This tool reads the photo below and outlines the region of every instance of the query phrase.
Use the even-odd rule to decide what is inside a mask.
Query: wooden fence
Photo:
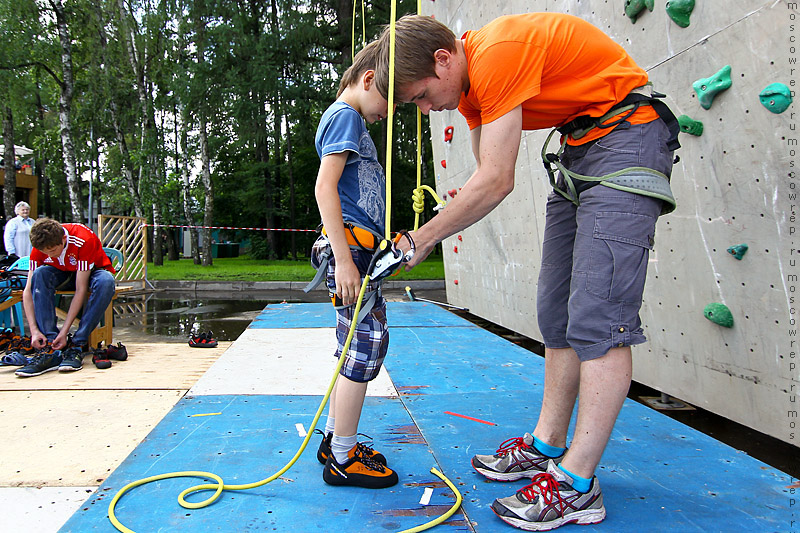
[[[124,266],[115,274],[115,279],[120,282],[141,282],[142,288],[146,288],[147,280],[147,242],[144,218],[106,215],[98,215],[98,235],[104,246],[116,248],[122,252],[124,259]]]

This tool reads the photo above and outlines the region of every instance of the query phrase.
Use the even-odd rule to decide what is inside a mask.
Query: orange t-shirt
[[[462,38],[468,63],[469,89],[461,98],[459,110],[466,119],[471,129],[493,121],[522,104],[523,130],[531,130],[559,127],[580,116],[601,117],[637,87],[645,85],[649,79],[646,72],[638,66],[622,47],[593,25],[575,16],[556,13],[530,13],[500,17],[478,30],[466,32]],[[632,124],[648,123],[659,117],[651,106],[643,106],[626,120]],[[601,137],[612,130],[595,128],[578,141],[568,139],[569,144],[579,145]]]

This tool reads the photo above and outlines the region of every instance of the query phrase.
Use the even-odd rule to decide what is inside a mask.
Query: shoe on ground
[[[40,375],[50,371],[57,370],[62,361],[62,352],[59,350],[54,350],[48,345],[31,358],[30,363],[14,372],[17,377],[31,377]]]
[[[0,360],[0,366],[25,366],[30,362],[29,358],[25,355],[17,351],[13,351],[8,354],[1,357]]]
[[[191,335],[190,339],[188,343],[190,347],[201,348],[213,348],[218,346],[218,342],[213,336],[213,332],[209,331]]]
[[[357,453],[367,457],[384,465],[388,464],[385,457],[381,453],[376,451],[369,445],[359,442],[348,453],[348,457],[351,458]],[[317,459],[322,464],[326,464],[328,458],[331,454],[331,445],[333,434],[329,432],[326,437],[321,430],[315,428],[314,432],[324,435],[317,452]]]
[[[510,525],[528,531],[548,531],[570,523],[582,525],[600,523],[606,516],[602,494],[597,477],[593,478],[589,492],[584,494],[577,491],[571,485],[572,479],[558,467],[554,461],[549,461],[546,472],[538,474],[532,478],[532,483],[521,489],[514,495],[504,498],[496,499],[491,506],[497,516]]]
[[[128,357],[128,353],[126,347],[119,341],[116,346],[114,345],[109,345],[105,351],[108,359],[118,361],[125,361]]]
[[[534,437],[528,432],[522,437],[511,438],[502,443],[494,455],[475,455],[471,462],[474,469],[479,473],[492,480],[499,481],[513,481],[525,478],[531,478],[546,470],[548,462],[552,459],[557,465],[563,459],[564,454],[556,458],[549,457],[539,452],[534,446]]]
[[[96,368],[101,369],[107,369],[111,367],[112,363],[109,357],[108,353],[106,349],[98,349],[93,351],[92,356],[92,361]]]
[[[82,369],[82,363],[84,355],[84,347],[76,345],[72,345],[62,352],[62,361],[58,369],[61,372],[65,372],[78,371]]]
[[[351,458],[343,464],[339,464],[331,453],[327,460],[323,472],[323,480],[330,485],[343,485],[377,489],[390,487],[398,483],[398,475],[387,466],[351,450],[348,454]]]

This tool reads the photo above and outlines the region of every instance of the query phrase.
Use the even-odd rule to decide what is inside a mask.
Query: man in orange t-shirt
[[[564,149],[556,159],[563,173],[552,177],[555,190],[549,195],[537,298],[537,315],[545,346],[545,388],[539,419],[532,432],[506,441],[494,455],[475,455],[471,465],[489,479],[504,481],[536,477],[536,482],[507,498],[496,499],[491,508],[505,522],[526,530],[551,529],[570,522],[585,524],[600,522],[606,516],[599,484],[594,474],[629,388],[632,370],[631,346],[645,342],[639,312],[657,216],[670,208],[661,200],[672,199],[668,183],[677,136],[673,114],[651,94],[646,74],[619,45],[597,28],[577,17],[552,12],[504,16],[459,38],[430,16],[405,16],[395,24],[395,94],[398,101],[416,104],[424,112],[458,109],[468,122],[477,169],[446,208],[412,235],[417,250],[407,269],[425,259],[437,243],[483,218],[513,190],[521,131],[557,127],[564,137]],[[390,35],[388,27],[381,36],[383,50],[375,81],[382,94],[388,94]],[[572,174],[602,178],[620,171],[634,185],[624,190],[613,187],[613,181],[575,179]],[[567,431],[578,392],[580,396],[575,434],[567,452]],[[660,182],[662,188],[654,192],[638,181],[642,167],[646,176]],[[570,502],[564,506],[547,505],[554,500]]]

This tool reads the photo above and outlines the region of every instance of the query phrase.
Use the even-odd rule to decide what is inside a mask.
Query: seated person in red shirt
[[[88,349],[89,335],[98,324],[115,291],[114,269],[103,249],[99,238],[88,228],[82,224],[60,223],[51,219],[44,218],[36,221],[31,229],[30,237],[33,248],[30,257],[30,269],[26,286],[23,293],[23,304],[31,332],[31,345],[41,351],[28,366],[21,368],[16,374],[22,377],[38,375],[56,369],[60,371],[76,371],[81,369],[83,356]],[[56,290],[75,291],[62,327],[58,330],[55,310],[55,294]],[[69,330],[83,307],[83,312],[79,326],[72,338],[68,337]]]

